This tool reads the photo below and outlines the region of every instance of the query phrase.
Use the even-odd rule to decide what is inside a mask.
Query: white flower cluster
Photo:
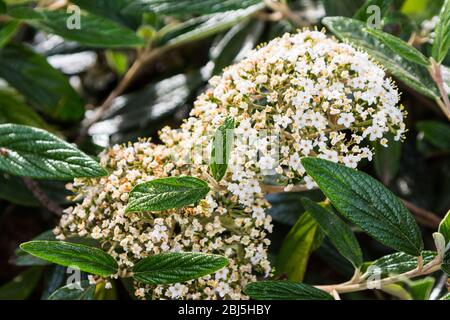
[[[323,158],[355,168],[362,159],[372,160],[372,151],[365,141],[378,141],[386,147],[388,140],[383,136],[389,132],[394,134],[396,140],[402,139],[405,130],[403,106],[398,106],[399,94],[391,79],[385,78],[385,71],[370,59],[367,55],[318,31],[304,30],[296,34],[286,34],[251,52],[246,59],[224,70],[223,76],[210,79],[211,88],[198,98],[191,115],[182,126],[181,130],[164,129],[160,137],[170,147],[179,148],[179,156],[188,157],[195,163],[200,163],[208,157],[192,157],[192,150],[197,149],[209,150],[213,136],[219,126],[223,124],[226,117],[233,117],[236,122],[234,147],[231,152],[227,186],[229,191],[236,195],[241,203],[248,205],[254,200],[253,195],[261,191],[260,182],[266,178],[289,189],[295,184],[302,184],[310,188],[315,186],[311,178],[306,175],[300,161],[301,157],[312,156]]]
[[[421,24],[421,30],[420,34],[421,36],[426,38],[428,43],[432,44],[434,40],[435,36],[435,29],[439,21],[439,16],[435,15],[437,16],[433,16],[430,20],[424,20]]]
[[[214,274],[181,284],[158,286],[148,286],[135,282],[136,294],[139,298],[165,299],[245,299],[242,289],[248,283],[256,280],[256,275],[267,276],[271,270],[267,257],[267,248],[270,242],[266,237],[272,231],[271,218],[264,214],[268,204],[261,193],[251,206],[234,205],[233,196],[226,190],[214,190],[196,206],[161,212],[125,213],[129,193],[134,185],[157,178],[171,176],[190,175],[205,179],[204,174],[208,168],[203,166],[193,166],[180,163],[174,164],[170,149],[144,140],[126,146],[117,145],[100,155],[101,164],[110,172],[110,176],[93,179],[89,178],[77,179],[67,187],[77,195],[73,199],[81,203],[66,209],[58,227],[54,231],[60,241],[70,236],[90,237],[98,240],[104,250],[108,251],[119,263],[119,276],[124,277],[129,276],[134,263],[147,256],[169,251],[198,252],[213,253],[225,256],[231,261],[228,266]]]

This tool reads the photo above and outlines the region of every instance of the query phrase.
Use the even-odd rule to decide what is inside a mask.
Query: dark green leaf
[[[302,200],[304,206],[307,211],[317,222],[333,244],[340,253],[353,264],[355,268],[360,268],[363,263],[362,251],[356,238],[349,226],[344,222],[335,214],[312,201],[304,197]]]
[[[376,273],[383,277],[395,274],[401,274],[410,271],[414,269],[418,266],[418,258],[401,252],[397,252],[383,257],[377,260],[370,264],[371,267],[369,269],[368,274],[371,275]],[[424,265],[432,261],[436,256],[436,252],[428,251],[423,251],[422,254],[424,262]]]
[[[426,278],[415,280],[411,280],[407,281],[408,287],[413,300],[429,300],[430,295],[432,290],[435,283],[435,279],[432,277],[426,277]]]
[[[4,24],[0,24],[0,49],[13,37],[17,30],[20,24],[16,21],[10,21]]]
[[[298,220],[294,226],[290,231],[283,242],[282,246],[277,257],[275,270],[277,275],[287,275],[288,279],[294,281],[302,281],[305,273],[309,257],[314,250],[319,246],[323,236],[319,229],[316,221],[311,216],[309,212],[305,212]]]
[[[358,9],[364,4],[364,0],[338,0],[340,1],[332,0],[322,0],[326,14],[326,16],[349,16],[349,17],[353,16]]]
[[[50,126],[46,124],[44,120],[33,110],[20,100],[18,96],[12,93],[5,91],[0,91],[0,124],[5,123],[10,123],[26,125],[48,130],[50,129]]]
[[[129,203],[126,209],[126,212],[161,211],[171,209],[180,208],[197,202],[205,197],[208,193],[210,189],[207,183],[197,178],[188,176],[182,177],[173,177],[157,179],[137,185],[132,190],[129,196]]]
[[[393,51],[405,59],[418,64],[425,66],[430,66],[430,61],[422,53],[412,46],[405,42],[401,39],[390,34],[374,29],[368,28],[364,28],[368,33],[373,36],[386,45]]]
[[[394,0],[366,0],[363,6],[360,7],[354,15],[353,18],[362,21],[366,21],[375,13],[372,11],[368,10],[370,6],[376,6],[381,9],[380,10],[381,18],[386,14],[389,9],[389,7],[393,1]]]
[[[445,0],[440,13],[439,17],[439,21],[436,27],[435,31],[435,35],[433,43],[432,52],[433,58],[440,64],[445,58],[450,47],[450,0]]]
[[[219,127],[213,139],[212,144],[210,170],[213,176],[217,182],[220,182],[225,175],[227,171],[228,167],[228,163],[230,156],[231,151],[233,147],[234,133],[235,124],[233,118],[227,117],[224,122],[224,124]]]
[[[5,2],[2,0],[0,0],[0,14],[1,14],[5,13],[7,8]]]
[[[444,257],[441,267],[442,270],[449,275],[450,275],[450,250],[447,250]]]
[[[137,36],[134,31],[119,25],[112,21],[101,17],[89,14],[81,14],[78,21],[75,17],[77,13],[68,13],[64,10],[47,11],[45,10],[34,10],[23,7],[9,10],[10,15],[20,20],[25,20],[30,24],[47,32],[56,34],[68,40],[75,41],[83,45],[94,47],[139,47],[144,45],[143,40]]]
[[[440,223],[438,232],[441,233],[444,237],[447,244],[450,243],[450,209]]]
[[[50,241],[38,240],[36,241],[32,241],[21,244],[20,248],[25,251],[39,258],[61,265],[69,267],[75,267],[86,272],[105,277],[114,274],[118,271],[118,265],[114,258],[102,250],[84,245],[58,241]]]
[[[423,248],[423,243],[418,225],[400,200],[380,183],[365,173],[319,158],[303,158],[302,163],[307,173],[312,177],[339,212],[348,219],[383,244],[397,250],[413,255],[419,256]]]
[[[0,172],[0,199],[6,200],[12,203],[23,206],[30,207],[38,207],[39,203],[22,182],[19,178]]]
[[[164,253],[150,256],[137,262],[133,269],[133,278],[138,281],[148,284],[169,284],[183,282],[201,277],[215,272],[223,268],[228,264],[228,260],[222,256],[209,254],[190,252],[175,252],[171,253]]]
[[[48,300],[93,300],[96,286],[91,284],[90,286],[89,281],[85,280],[77,283],[72,283],[60,288],[53,293],[48,297]]]
[[[260,281],[248,284],[244,289],[244,293],[256,300],[333,300],[333,297],[326,292],[306,284],[288,281]]]
[[[72,145],[64,141],[52,134],[40,129],[25,126],[10,124],[2,124],[0,128],[0,170],[10,173],[14,175],[31,177],[41,179],[71,179],[77,177],[92,177],[103,176],[107,174],[106,170],[101,167],[98,163]]]
[[[27,298],[32,292],[38,283],[40,279],[42,273],[42,269],[38,267],[33,267],[21,273],[12,280],[1,287],[0,288],[0,300],[23,300]]]
[[[197,41],[208,37],[212,35],[230,28],[240,22],[248,19],[257,12],[264,8],[264,4],[258,4],[248,8],[209,15],[193,18],[177,25],[171,29],[159,39],[158,44],[160,46],[166,46],[167,48],[171,48],[185,44],[189,42]]]
[[[389,70],[392,74],[419,92],[431,98],[435,99],[439,97],[439,92],[427,69],[424,67],[403,59],[388,47],[365,31],[366,24],[357,20],[341,17],[326,17],[321,22],[340,39],[344,41],[348,41],[352,45],[365,51],[383,66]]]
[[[422,121],[417,123],[417,127],[423,134],[425,139],[437,147],[446,150],[450,150],[450,126],[449,124],[436,121]]]
[[[82,100],[69,83],[66,77],[49,65],[45,58],[35,53],[24,46],[14,44],[10,44],[0,50],[0,77],[5,79],[11,86],[15,88],[38,109],[43,112],[56,119],[65,121],[74,120],[78,120],[84,115],[84,104]]]
[[[41,266],[48,265],[51,263],[47,261],[36,257],[26,252],[19,247],[19,248],[16,249],[15,253],[15,257],[14,264],[18,266]],[[55,235],[53,234],[53,230],[49,230],[42,233],[33,239],[33,241],[39,240],[52,241],[56,241]]]
[[[373,143],[374,151],[374,165],[377,177],[384,183],[382,184],[388,185],[396,176],[400,168],[401,148],[401,141],[395,141],[393,134],[390,133],[385,135],[388,141],[388,147],[383,147],[380,143],[376,142]]]
[[[47,300],[50,295],[65,284],[66,277],[68,270],[65,266],[53,265],[51,267],[47,268],[44,277],[44,287],[41,294],[41,300]]]

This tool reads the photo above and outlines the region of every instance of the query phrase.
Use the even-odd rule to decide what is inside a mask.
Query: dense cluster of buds
[[[377,141],[386,146],[385,134],[389,132],[400,140],[405,130],[403,109],[398,106],[399,94],[390,79],[385,78],[385,72],[365,54],[320,32],[305,30],[296,34],[287,34],[251,52],[246,59],[226,69],[222,76],[211,79],[211,88],[199,97],[191,114],[179,130],[165,128],[160,135],[163,145],[155,145],[145,140],[127,145],[113,147],[100,155],[101,163],[109,170],[110,176],[94,179],[77,179],[69,187],[81,203],[67,209],[55,232],[60,240],[74,234],[98,239],[104,248],[116,258],[120,266],[119,276],[128,276],[134,263],[146,256],[166,251],[192,251],[222,254],[230,259],[230,265],[214,274],[181,284],[158,286],[145,286],[135,282],[136,295],[142,298],[233,299],[246,298],[241,289],[249,282],[255,281],[257,275],[267,276],[271,269],[267,259],[268,235],[272,230],[271,219],[265,212],[269,205],[265,200],[263,184],[269,181],[284,186],[287,191],[296,183],[314,187],[313,181],[306,175],[300,161],[302,156],[316,156],[354,167],[363,159],[372,160],[372,151],[364,141]],[[188,175],[211,182],[212,188],[207,197],[196,205],[162,212],[125,213],[129,193],[134,185],[157,178]],[[234,121],[234,137],[226,175],[219,183],[210,177],[208,168],[212,142],[218,128],[230,117]]]

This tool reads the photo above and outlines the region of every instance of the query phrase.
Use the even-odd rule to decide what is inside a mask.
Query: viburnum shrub
[[[74,117],[63,102],[70,101],[72,109],[78,111],[77,94],[47,60],[26,48],[8,43],[22,22],[90,47],[105,37],[105,47],[138,47],[134,64],[130,68],[115,51],[106,51],[103,58],[120,72],[125,63],[123,79],[100,107],[87,114],[75,141],[81,149],[63,140],[61,132],[42,122],[37,114],[0,124],[0,178],[33,192],[32,200],[0,188],[0,196],[16,202],[36,201],[58,216],[57,226],[22,245],[15,251],[14,264],[33,267],[0,290],[0,297],[24,279],[35,286],[44,268],[56,264],[50,275],[53,283],[61,272],[74,274],[57,285],[46,283],[43,299],[105,299],[120,286],[136,299],[281,300],[340,300],[341,294],[376,289],[401,299],[429,298],[438,273],[443,284],[436,285],[432,298],[449,299],[444,287],[450,270],[450,212],[442,218],[395,195],[389,188],[399,193],[412,193],[410,179],[399,179],[394,187],[390,182],[400,169],[401,144],[409,139],[409,110],[400,102],[401,96],[392,76],[436,112],[450,119],[447,70],[444,64],[450,47],[450,0],[444,1],[439,16],[423,23],[423,32],[412,34],[409,42],[368,24],[367,8],[375,3],[383,3],[383,16],[389,11],[389,4],[369,0],[351,17],[325,17],[322,30],[312,26],[312,17],[295,15],[284,1],[228,1],[210,6],[168,0],[133,3],[126,12],[140,13],[140,22],[122,12],[112,18],[110,8],[74,1],[85,9],[81,21],[97,26],[88,33],[69,32],[58,24],[66,18],[56,4],[51,9],[6,5],[0,0],[0,9],[5,12],[6,29],[0,29],[0,76],[27,98],[22,100],[13,90],[3,92],[5,104],[18,104],[48,99],[40,111],[62,122]],[[236,50],[232,44],[243,37],[239,28],[225,35],[210,53],[215,63],[206,65],[196,77],[175,75],[144,89],[144,93],[120,96],[145,64],[163,58],[165,53],[230,27],[245,25],[252,16],[266,23],[286,19],[301,28],[278,36],[247,51],[224,64],[217,48]],[[195,100],[189,115],[179,126],[158,123],[159,133],[151,138],[138,137],[154,113],[166,113],[161,106],[185,105],[203,81],[207,86]],[[450,128],[442,122],[422,121],[416,126],[419,131],[418,149],[428,150],[422,139],[445,152],[431,154],[430,159],[448,156]],[[31,83],[12,75],[8,61],[16,56],[28,58],[45,69],[48,83],[32,90],[23,86]],[[334,267],[348,280],[313,283],[321,278],[306,273],[310,256],[321,249],[329,274]],[[63,208],[41,189],[44,183],[37,180],[67,180],[66,189],[70,194]],[[296,211],[291,230],[278,239],[273,236],[280,222],[289,220],[289,211]],[[125,143],[114,143],[114,133],[131,128]],[[60,98],[51,100],[42,91],[52,83]],[[375,171],[383,183],[371,176],[367,167],[375,159]],[[95,143],[103,143],[108,146],[91,158]],[[367,252],[375,246],[384,253],[374,257]],[[424,241],[424,231],[417,222],[434,232]],[[415,47],[426,43],[430,57]],[[152,109],[140,110],[151,99]],[[262,26],[255,25],[252,32],[262,32]]]

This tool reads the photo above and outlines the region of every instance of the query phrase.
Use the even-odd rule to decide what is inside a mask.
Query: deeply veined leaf
[[[425,66],[429,66],[430,62],[422,53],[412,46],[405,42],[403,40],[388,33],[383,32],[379,30],[368,28],[364,29],[370,34],[385,44],[393,51],[405,59],[418,64]]]
[[[101,167],[98,163],[72,145],[64,141],[52,134],[43,130],[26,126],[10,124],[0,125],[0,170],[7,172],[14,175],[43,179],[71,179],[77,177],[94,177],[107,175],[107,171]]]
[[[114,274],[118,271],[118,265],[114,258],[102,250],[92,247],[84,245],[58,241],[53,241],[37,240],[24,243],[20,245],[20,248],[32,255],[59,265],[76,268],[89,273],[105,277]]]
[[[224,124],[219,127],[213,139],[212,143],[211,158],[211,162],[209,167],[212,175],[216,180],[218,182],[220,182],[227,172],[230,155],[233,144],[235,123],[233,118],[229,117],[225,119]]]
[[[30,268],[16,276],[14,279],[0,287],[0,300],[23,300],[27,298],[32,292],[38,283],[41,277],[42,273],[42,268],[38,267]]]
[[[181,177],[173,177],[157,179],[139,184],[133,188],[129,196],[129,202],[125,212],[161,211],[171,209],[180,208],[197,202],[205,197],[208,193],[210,189],[207,183],[197,178],[188,176]]]
[[[401,252],[397,252],[383,257],[371,263],[367,271],[367,275],[379,274],[382,278],[390,275],[401,274],[412,270],[418,267],[418,258]],[[423,263],[424,265],[432,261],[436,256],[436,252],[430,251],[422,251]]]
[[[339,252],[354,265],[355,268],[359,268],[362,266],[363,262],[362,252],[358,242],[354,234],[348,225],[343,221],[334,213],[326,209],[312,201],[303,197],[302,202],[307,211],[318,223],[324,232]]]
[[[425,139],[435,146],[445,150],[450,150],[450,126],[449,124],[436,121],[421,121],[417,123],[417,128],[422,132]]]
[[[440,223],[438,232],[442,234],[444,236],[446,243],[446,244],[450,243],[450,209]]]
[[[93,47],[139,47],[144,45],[143,40],[137,36],[135,32],[112,21],[99,16],[88,14],[82,14],[78,17],[76,12],[68,13],[64,10],[56,10],[52,11],[44,10],[34,10],[24,7],[18,7],[7,12],[16,19],[23,20],[37,28],[42,29],[50,33],[56,34],[68,40],[76,41],[81,44]]]
[[[60,288],[54,292],[49,296],[47,300],[93,300],[96,286],[94,285],[90,285],[88,280],[83,281],[69,284]]]
[[[20,24],[16,21],[10,21],[4,24],[0,24],[0,48],[1,48],[13,37],[17,30]]]
[[[309,212],[305,212],[300,217],[290,231],[284,240],[276,260],[276,265],[275,269],[277,275],[283,275],[287,276],[289,280],[296,281],[302,281],[305,273],[310,255],[320,244],[323,238],[323,235],[316,221],[312,217]]]
[[[388,47],[365,31],[366,24],[360,21],[343,17],[327,17],[322,20],[322,23],[340,39],[348,42],[352,45],[365,51],[374,59],[391,72],[395,76],[419,92],[431,98],[435,99],[439,97],[439,92],[434,82],[426,68],[404,59],[398,55]]]
[[[228,261],[225,257],[217,255],[192,252],[174,252],[170,253],[164,253],[150,256],[136,263],[133,269],[133,278],[138,281],[148,284],[169,284],[183,282],[201,277],[215,272],[221,269],[227,265]]]
[[[333,300],[333,297],[324,291],[303,283],[287,281],[260,281],[248,284],[244,289],[244,293],[256,300]]]
[[[440,64],[445,58],[450,48],[450,0],[445,0],[440,12],[439,19],[435,31],[435,36],[433,41],[432,54],[433,58]]]
[[[43,56],[35,53],[25,46],[16,44],[9,44],[0,50],[0,77],[6,80],[9,84],[20,92],[34,107],[55,119],[65,121],[79,120],[84,115],[84,103],[77,93],[72,87],[65,76],[51,66]]]
[[[392,248],[418,257],[423,249],[423,243],[418,225],[400,200],[379,182],[365,173],[319,158],[303,158],[302,163],[308,175],[312,177],[325,195],[329,198],[333,205],[342,215],[361,228],[370,235],[385,245]]]
[[[197,15],[204,15],[232,10],[242,9],[261,2],[261,0],[138,0],[133,2],[131,8],[139,8],[141,11],[174,16]]]

